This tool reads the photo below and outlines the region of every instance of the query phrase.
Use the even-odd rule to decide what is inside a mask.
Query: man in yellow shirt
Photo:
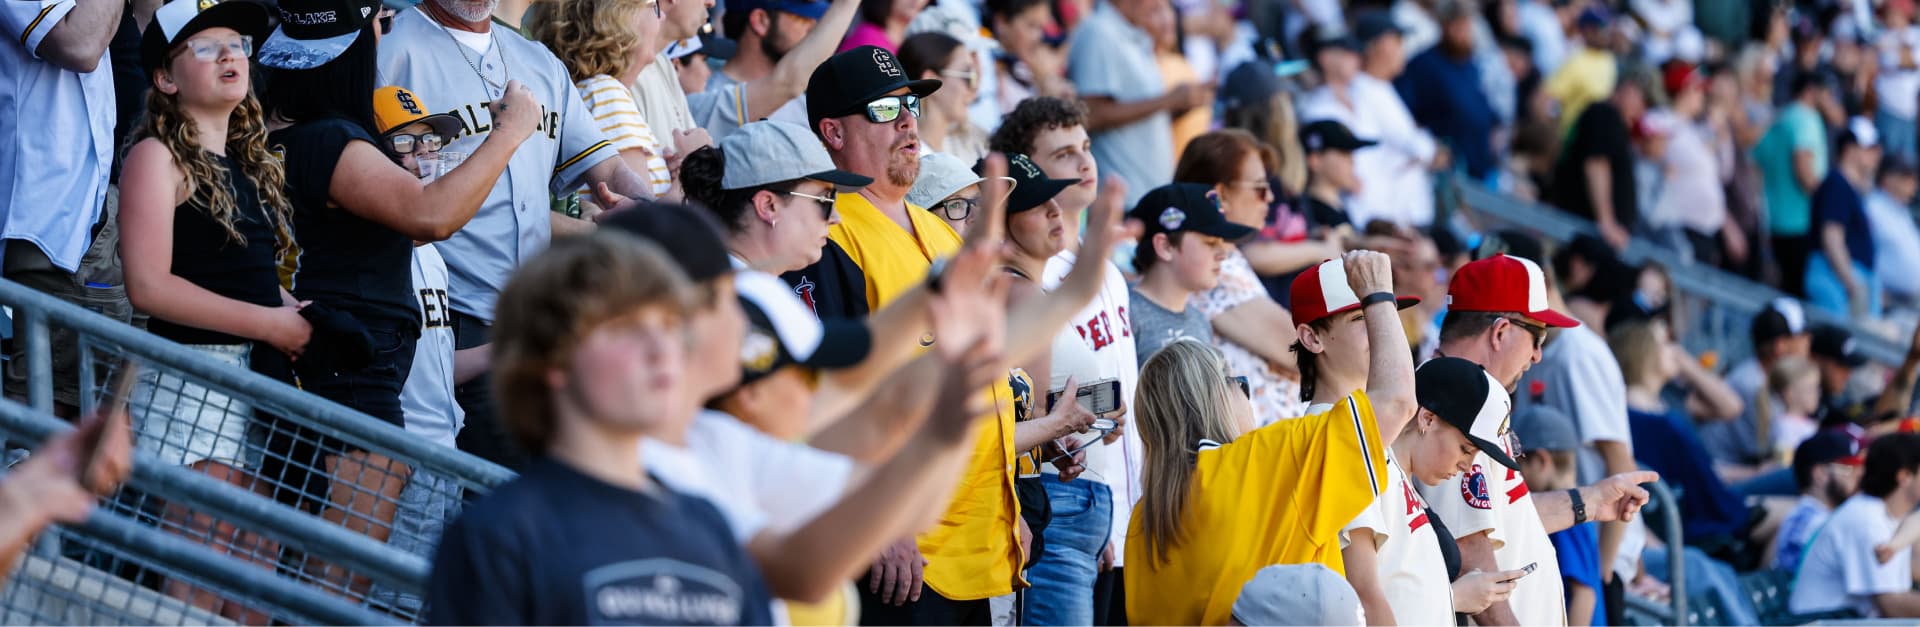
[[[1611,32],[1609,25],[1611,18],[1606,9],[1597,5],[1591,5],[1580,14],[1576,22],[1581,42],[1578,49],[1569,56],[1542,87],[1545,93],[1560,104],[1560,136],[1564,137],[1587,106],[1612,94],[1618,78],[1618,66],[1613,54],[1608,48]]]

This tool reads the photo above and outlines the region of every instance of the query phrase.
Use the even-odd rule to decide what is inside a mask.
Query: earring
[[[776,228],[778,223],[778,217],[769,220],[769,228]]]

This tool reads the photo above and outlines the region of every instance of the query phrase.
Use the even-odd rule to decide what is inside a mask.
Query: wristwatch
[[[1583,499],[1578,489],[1567,489],[1570,498],[1572,511],[1575,525],[1582,524],[1588,520]]]

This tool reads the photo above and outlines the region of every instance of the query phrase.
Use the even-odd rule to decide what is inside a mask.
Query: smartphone
[[[1506,581],[1517,581],[1517,580],[1533,573],[1537,567],[1537,562],[1531,563],[1517,570],[1522,571],[1522,574],[1511,579]]]
[[[1118,409],[1120,397],[1120,384],[1118,379],[1106,379],[1082,385],[1075,391],[1076,401],[1091,413],[1098,415],[1110,413]],[[1049,412],[1055,406],[1062,392],[1056,391],[1049,395]],[[1113,430],[1112,420],[1106,420],[1106,430]],[[1095,428],[1100,428],[1097,422]]]

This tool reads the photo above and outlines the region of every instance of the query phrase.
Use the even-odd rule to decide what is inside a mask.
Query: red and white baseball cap
[[[1342,258],[1334,258],[1322,262],[1318,265],[1297,275],[1290,287],[1291,312],[1297,324],[1309,324],[1333,315],[1361,308],[1360,297],[1354,293],[1348,282]],[[1396,299],[1398,308],[1404,309],[1419,303],[1419,297],[1400,296]]]
[[[1449,286],[1448,311],[1467,311],[1517,313],[1550,327],[1576,327],[1579,322],[1564,314],[1549,309],[1543,273],[1537,264],[1525,258],[1499,254],[1465,264],[1454,273]]]

